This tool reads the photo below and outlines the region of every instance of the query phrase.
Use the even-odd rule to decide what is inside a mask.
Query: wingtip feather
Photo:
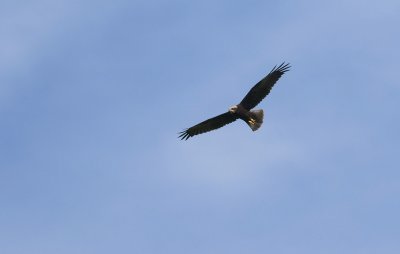
[[[178,133],[179,134],[178,138],[180,138],[182,140],[186,140],[192,136],[188,133],[188,129],[186,129]]]
[[[290,70],[291,66],[290,67],[290,63],[283,62],[276,70],[281,72],[284,73]]]

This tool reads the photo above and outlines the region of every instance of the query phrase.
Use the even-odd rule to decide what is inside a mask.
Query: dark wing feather
[[[255,85],[247,94],[240,103],[245,109],[249,110],[253,108],[259,103],[267,96],[274,85],[285,72],[289,70],[290,66],[291,65],[283,63],[277,67],[276,66],[272,69],[270,73]]]
[[[189,138],[196,135],[220,128],[227,124],[234,122],[238,117],[236,115],[229,113],[231,112],[227,112],[225,113],[209,119],[198,124],[183,131],[179,133],[179,138],[187,140]]]

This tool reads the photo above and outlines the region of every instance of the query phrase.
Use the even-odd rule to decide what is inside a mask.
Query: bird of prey
[[[273,68],[270,73],[255,85],[251,89],[239,104],[236,105],[229,108],[228,112],[219,115],[204,121],[185,130],[179,133],[179,137],[181,140],[185,140],[196,135],[211,131],[222,127],[233,122],[238,119],[241,119],[246,122],[253,131],[258,130],[263,122],[263,109],[255,110],[251,110],[267,96],[274,85],[284,73],[290,69],[290,65],[287,63],[282,63],[282,64]]]

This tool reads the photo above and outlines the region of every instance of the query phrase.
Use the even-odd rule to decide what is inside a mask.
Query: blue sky
[[[399,118],[400,85],[398,77],[400,1],[363,1],[359,0],[319,1],[53,1],[34,1],[4,1],[0,5],[0,252],[5,254],[46,253],[174,253],[232,253],[400,253]],[[265,110],[264,126],[254,134],[244,123],[236,122],[220,130],[196,137],[184,142],[177,139],[177,133],[183,129],[222,112],[240,101],[247,91],[275,65],[285,61],[293,65],[258,108]]]

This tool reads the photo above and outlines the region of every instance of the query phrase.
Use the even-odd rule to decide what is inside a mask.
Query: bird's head
[[[238,108],[236,104],[235,106],[233,106],[229,108],[229,112],[233,114],[234,112],[235,114]]]

